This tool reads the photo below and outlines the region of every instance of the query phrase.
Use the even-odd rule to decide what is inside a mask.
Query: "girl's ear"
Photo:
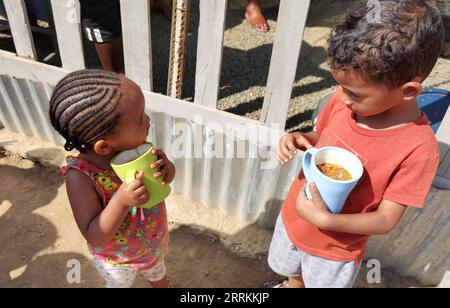
[[[93,145],[93,149],[95,153],[102,156],[111,154],[112,150],[112,149],[108,143],[105,139],[99,139],[101,140],[97,140]]]
[[[413,101],[421,94],[422,90],[422,85],[420,81],[419,80],[415,80],[405,84],[401,87],[402,89],[403,99],[406,101]]]

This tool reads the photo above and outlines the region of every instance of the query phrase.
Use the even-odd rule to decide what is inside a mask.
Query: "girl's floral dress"
[[[168,237],[167,218],[165,205],[163,202],[149,209],[145,209],[131,206],[128,214],[122,223],[119,230],[112,239],[103,246],[93,247],[89,244],[89,248],[95,259],[114,265],[127,267],[145,270],[162,261],[167,253],[168,247]],[[122,183],[115,173],[112,169],[104,170],[85,160],[69,156],[67,159],[67,165],[60,168],[64,177],[70,169],[76,169],[87,175],[95,184],[98,192],[101,196],[103,209],[106,207]]]

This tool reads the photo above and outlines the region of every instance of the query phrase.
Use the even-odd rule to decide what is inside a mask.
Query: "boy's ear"
[[[93,145],[93,150],[94,150],[96,154],[104,156],[105,155],[109,155],[112,151],[112,149],[108,143],[105,139],[99,139],[101,140],[97,140]]]
[[[412,101],[414,100],[421,94],[422,90],[422,85],[419,79],[416,79],[412,81],[407,83],[402,86],[402,91],[403,97],[405,101]]]

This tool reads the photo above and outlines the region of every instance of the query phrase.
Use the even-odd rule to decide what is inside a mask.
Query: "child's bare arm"
[[[378,209],[374,212],[358,214],[342,214],[332,215],[325,221],[324,230],[364,235],[386,234],[393,230],[400,220],[406,210],[406,206],[387,200],[383,200],[380,204]]]
[[[76,170],[70,170],[66,177],[66,184],[68,196],[76,222],[82,234],[91,245],[96,246],[101,246],[110,240],[119,229],[120,225],[128,213],[130,206],[134,206],[142,204],[148,200],[148,194],[140,179],[144,174],[138,175],[137,180],[129,185],[122,184],[116,194],[111,200],[105,209],[102,209],[100,196],[91,180],[84,174]]]
[[[305,196],[302,187],[297,198],[297,211],[301,217],[323,230],[363,235],[386,234],[390,232],[398,223],[406,210],[406,206],[387,200],[383,200],[375,212],[356,214],[332,214],[328,212],[325,204],[321,198],[319,193],[314,185],[310,185],[310,190],[312,194],[313,200],[308,200]]]

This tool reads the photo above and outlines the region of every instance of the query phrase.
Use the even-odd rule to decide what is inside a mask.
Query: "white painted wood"
[[[163,112],[174,117],[183,118],[202,125],[217,124],[224,128],[231,128],[235,131],[239,132],[240,139],[245,139],[248,134],[256,131],[257,135],[253,136],[251,140],[256,143],[277,143],[283,132],[272,129],[262,124],[258,121],[215,109],[170,97],[144,90],[143,91],[147,103],[147,107],[156,112]],[[10,75],[19,78],[27,79],[33,81],[39,81],[50,85],[54,85],[71,71],[18,57],[12,53],[0,50],[0,74]]]
[[[50,85],[56,85],[56,83],[66,75],[72,71],[60,68],[31,60],[22,58],[13,53],[0,50],[0,74],[9,75],[19,78],[27,79],[33,81],[38,81],[46,83]]]
[[[144,90],[152,90],[152,62],[151,39],[150,0],[121,0],[122,34],[124,50],[125,66],[125,70],[127,77],[134,81]]]
[[[144,91],[144,95],[146,99],[147,106],[152,110],[158,112],[163,112],[177,118],[184,118],[196,122],[197,124],[217,123],[221,125],[232,124],[244,125],[251,124],[259,124],[259,122],[251,119],[236,115],[227,112],[198,105],[192,103],[152,92]]]
[[[194,103],[212,108],[216,108],[218,99],[223,51],[223,41],[227,4],[227,0],[200,0],[200,20],[198,38],[196,75],[195,96]]]
[[[280,139],[285,133],[262,124],[255,120],[236,115],[223,111],[195,104],[185,101],[148,91],[144,91],[144,95],[146,100],[146,107],[151,111],[164,113],[176,118],[186,119],[200,126],[207,126],[213,128],[216,133],[226,133],[233,136],[238,140],[246,140],[255,145],[262,146],[269,146],[273,149],[278,143]]]
[[[11,30],[16,51],[19,56],[31,59],[37,59],[36,51],[28,18],[26,6],[24,0],[4,0],[5,8],[8,16],[8,20]]]
[[[85,62],[83,48],[83,43],[80,23],[80,9],[78,0],[65,1],[57,0],[51,0],[54,22],[57,34],[58,44],[63,68],[71,70],[85,69]]]
[[[268,125],[279,125],[280,129],[284,129],[286,120],[289,102],[291,97],[293,84],[295,77],[303,36],[305,26],[309,8],[310,0],[281,0],[278,17],[277,30],[274,42],[270,67],[264,102],[260,121]]]
[[[148,91],[143,90],[148,105],[153,111],[164,112],[175,117],[185,118],[191,120],[203,118],[207,122],[243,124],[260,124],[257,121],[223,111],[209,108],[189,102],[169,97]],[[21,58],[12,53],[0,50],[0,74],[9,75],[19,78],[27,79],[33,81],[39,81],[50,85],[54,85],[71,71],[41,63]]]

